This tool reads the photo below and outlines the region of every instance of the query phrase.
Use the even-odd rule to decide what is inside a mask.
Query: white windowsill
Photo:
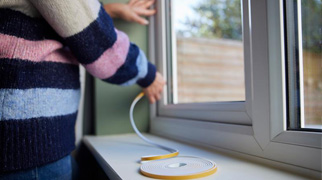
[[[99,164],[108,176],[111,179],[136,180],[153,179],[144,176],[139,173],[140,163],[140,157],[142,156],[156,154],[165,154],[165,151],[149,145],[144,142],[135,134],[122,134],[124,135],[101,136],[85,136],[83,140],[85,144],[90,150]],[[255,163],[246,161],[218,151],[209,149],[201,148],[189,145],[166,139],[151,135],[145,135],[150,139],[161,144],[178,149],[181,156],[197,156],[209,159],[217,163],[218,169],[216,173],[210,176],[201,179],[206,180],[221,179],[219,180],[232,179],[259,179],[263,180],[268,179],[298,180],[309,179],[304,177]]]

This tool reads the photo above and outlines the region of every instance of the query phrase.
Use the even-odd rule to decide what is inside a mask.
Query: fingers
[[[149,24],[148,20],[140,16],[146,16],[146,17],[154,15],[156,12],[156,10],[154,9],[149,9],[149,7],[156,1],[154,0],[130,0],[127,4],[128,9],[122,8],[124,9],[122,15],[123,13],[122,20],[123,19],[141,24],[141,25],[145,25]]]
[[[158,102],[161,98],[161,93],[159,91],[156,95],[156,97],[155,97]]]
[[[130,5],[137,14],[146,16],[150,16],[154,14],[155,14],[156,10],[154,9],[149,9],[149,7],[156,1],[154,0],[131,0],[128,4]]]
[[[162,76],[158,71],[156,74],[156,76],[154,82],[148,87],[143,89],[143,90],[148,98],[150,103],[152,104],[161,99],[162,94],[164,85],[165,85],[165,81]]]
[[[146,19],[139,16],[135,14],[131,17],[133,18],[132,21],[136,22],[142,25],[146,25],[150,23],[146,20]]]
[[[155,89],[147,88],[142,90],[145,92],[145,93],[148,99],[150,104],[154,104],[156,101],[157,100],[158,100],[155,95],[154,90]]]
[[[140,0],[130,0],[128,3],[128,5],[133,5],[138,1]]]
[[[152,93],[148,95],[148,97],[150,104],[154,104],[155,102],[160,100],[161,98],[161,93],[159,92],[157,93]]]
[[[155,14],[156,12],[156,10],[154,9],[143,9],[139,11],[136,12],[140,15],[145,16],[151,16]]]
[[[150,104],[154,104],[156,101],[154,97],[152,96],[150,96],[149,99]]]
[[[145,1],[144,5],[146,9],[147,8],[148,8],[155,3],[155,0],[149,0]]]
[[[137,0],[133,5],[133,6],[139,7],[144,5],[145,4],[145,0]]]
[[[151,87],[144,89],[144,91],[149,100],[150,104],[152,104],[161,99],[161,97],[163,90],[163,86],[155,86],[157,87],[153,86],[155,87]]]
[[[132,5],[137,7],[141,6],[143,8],[149,8],[153,3],[154,5],[155,0],[134,0],[136,1],[131,4]]]

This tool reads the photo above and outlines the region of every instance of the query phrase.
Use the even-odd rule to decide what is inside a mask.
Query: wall
[[[96,78],[94,84],[95,88],[94,92],[95,94],[94,98],[95,104],[95,115],[96,119],[95,128],[95,134],[98,135],[116,134],[133,132],[130,124],[129,117],[129,111],[130,105],[132,101],[135,97],[141,90],[140,86],[135,85],[130,87],[122,87],[106,83]],[[148,34],[147,27],[133,23],[129,23],[121,20],[114,20],[115,26],[120,30],[126,32],[129,36],[131,41],[138,45],[143,51],[147,53],[147,40]],[[138,104],[135,110],[134,117],[137,125],[140,131],[146,132],[148,129],[149,107],[146,97],[144,100]],[[128,1],[126,0],[102,0],[101,3],[112,3],[116,2],[125,3]]]

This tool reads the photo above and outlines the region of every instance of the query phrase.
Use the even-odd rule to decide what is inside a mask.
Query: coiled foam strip
[[[133,115],[133,111],[136,104],[144,95],[144,93],[142,92],[135,98],[131,105],[130,110],[130,119],[132,127],[138,136],[143,140],[148,143],[157,147],[165,150],[170,152],[170,154],[160,155],[154,155],[142,156],[141,159],[142,161],[146,161],[162,159],[169,158],[173,157],[178,156],[179,152],[178,150],[162,145],[156,143],[143,136],[137,128],[134,121]]]
[[[140,171],[143,175],[154,178],[163,179],[179,180],[200,178],[208,176],[216,172],[217,168],[216,164],[212,161],[203,158],[188,156],[175,157],[179,154],[179,151],[175,149],[162,145],[156,143],[150,140],[141,134],[137,128],[134,121],[133,115],[133,111],[136,104],[144,95],[144,93],[140,93],[134,100],[131,105],[130,112],[130,118],[131,124],[134,130],[139,137],[146,142],[157,147],[165,150],[170,152],[169,154],[161,155],[157,155],[145,156],[141,157],[141,161],[150,161],[142,165],[141,166]],[[152,160],[158,160],[156,161],[151,161]]]

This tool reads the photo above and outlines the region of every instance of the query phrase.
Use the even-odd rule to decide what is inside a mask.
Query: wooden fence
[[[244,74],[243,53],[243,47],[241,42],[228,40],[213,40],[197,38],[177,38],[177,56],[178,100],[180,103],[195,102],[224,101],[244,101],[245,99]]]
[[[202,102],[225,101],[245,101],[244,69],[243,46],[242,42],[238,41],[218,39],[190,38],[177,38],[177,57],[178,101],[180,103]],[[322,124],[322,69],[321,54],[317,54],[306,52],[303,53],[304,61],[304,70],[305,79],[304,83],[305,89],[305,108],[306,124]]]

